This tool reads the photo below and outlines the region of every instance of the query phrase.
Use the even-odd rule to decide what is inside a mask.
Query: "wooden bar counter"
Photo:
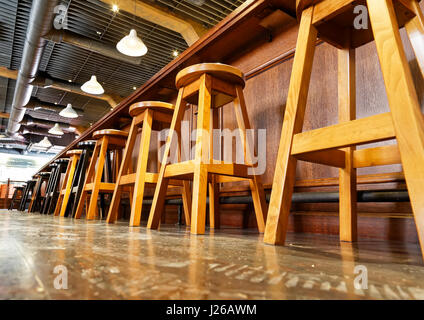
[[[62,152],[57,158],[76,146],[79,141],[90,139],[93,131],[112,128],[125,130],[131,122],[128,112],[129,106],[137,101],[156,100],[173,103],[176,99],[175,76],[181,69],[194,64],[206,62],[219,62],[234,65],[243,71],[246,77],[245,94],[249,116],[255,129],[266,129],[266,170],[262,180],[268,191],[272,183],[281,130],[298,30],[295,9],[296,0],[248,0],[170,63],[85,132]],[[337,49],[318,40],[305,119],[304,131],[338,123],[337,108]],[[358,205],[359,217],[358,224],[359,238],[387,239],[418,242],[409,202],[385,203],[362,203]],[[388,104],[375,46],[373,42],[357,50],[357,119],[389,111]],[[338,234],[338,203],[322,204],[296,204],[292,205],[291,230],[298,232]],[[338,191],[338,169],[303,162],[298,164],[296,191],[307,192],[320,191]],[[400,165],[385,166],[358,169],[358,190],[406,190]],[[249,205],[221,205],[221,222],[223,226],[255,226],[254,211]],[[421,104],[424,105],[424,82],[405,31],[400,30]],[[242,183],[221,187],[221,195],[246,195],[247,185]],[[221,114],[219,120],[222,128],[236,128],[237,123],[234,114]],[[189,121],[192,131],[196,112],[195,108],[188,107],[184,118]],[[320,108],[320,112],[314,112],[314,108]],[[49,167],[47,163],[40,171]],[[386,145],[386,142],[372,145]]]

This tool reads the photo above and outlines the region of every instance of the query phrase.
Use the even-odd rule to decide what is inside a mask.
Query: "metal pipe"
[[[58,113],[64,109],[66,107],[50,103],[40,101],[40,100],[34,98],[33,97],[27,105],[26,104],[26,109],[30,109],[35,111],[39,109],[42,109],[52,111],[56,113]],[[74,107],[73,108],[80,117],[84,116],[84,112],[82,109],[78,109]]]
[[[54,9],[59,1],[55,0],[34,0],[32,5],[23,52],[20,69],[17,78],[10,116],[6,132],[9,135],[15,135],[18,131],[20,127],[20,122],[23,118],[25,113],[25,105],[29,102],[33,88],[32,83],[36,76],[38,70],[46,40],[42,38],[51,28]]]
[[[409,202],[409,196],[407,191],[401,190],[394,191],[357,191],[357,202]],[[292,203],[335,203],[339,202],[339,192],[302,192],[300,193],[294,193],[292,197]],[[253,204],[252,196],[228,196],[226,197],[220,197],[220,204]],[[182,199],[167,199],[165,204],[172,205],[182,205]],[[152,199],[145,199],[142,204],[151,205],[152,203]],[[266,197],[268,203],[270,196],[268,193]],[[209,198],[207,198],[207,203],[209,203]]]
[[[140,65],[142,62],[142,58],[129,57],[120,53],[115,47],[101,42],[69,31],[61,30],[51,30],[48,34],[44,36],[44,39],[52,41],[56,43],[60,43],[65,42],[87,50],[95,52],[102,55],[128,63],[136,65]]]

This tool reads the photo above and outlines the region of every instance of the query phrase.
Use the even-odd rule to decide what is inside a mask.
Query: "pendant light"
[[[142,40],[137,36],[137,33],[135,29],[131,29],[130,33],[118,42],[117,47],[118,51],[125,55],[133,57],[138,57],[142,56],[146,54],[148,50],[146,46]]]
[[[129,56],[134,57],[138,57],[142,56],[146,54],[148,50],[146,46],[142,40],[138,37],[135,29],[131,29],[129,34],[120,40],[116,46],[117,50],[123,54]],[[135,20],[137,7],[136,5],[136,1],[134,1],[134,22]]]
[[[56,135],[63,135],[64,133],[60,127],[58,123],[54,123],[56,124],[48,131],[48,133]]]
[[[100,83],[97,80],[96,76],[94,75],[92,75],[90,80],[84,83],[81,87],[82,91],[83,91],[90,94],[99,95],[104,93],[104,90]]]
[[[74,109],[73,109],[71,104],[69,103],[64,109],[60,111],[59,115],[63,117],[70,118],[77,118],[78,116],[78,115]]]
[[[41,147],[49,148],[52,147],[52,143],[49,141],[47,137],[44,137],[43,140],[42,140],[37,144]]]

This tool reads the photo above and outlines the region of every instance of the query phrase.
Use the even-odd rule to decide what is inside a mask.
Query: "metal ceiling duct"
[[[36,126],[44,128],[48,128],[48,129],[54,126],[57,122],[46,120],[33,118],[27,115],[20,122],[21,125],[28,126]],[[63,131],[70,132],[74,133],[76,130],[76,128],[66,123],[59,123],[60,126]]]
[[[16,140],[8,138],[3,138],[5,139],[0,139],[0,144],[3,145],[18,145],[27,146],[27,143],[23,141]]]
[[[28,144],[23,140],[19,140],[12,138],[1,138],[0,141],[0,148],[9,149],[26,149]],[[5,150],[2,150],[2,152],[3,154]]]
[[[20,122],[23,118],[26,110],[24,106],[29,102],[33,87],[31,84],[35,79],[39,66],[46,40],[41,37],[45,35],[51,30],[54,9],[58,2],[57,0],[33,0],[30,17],[27,29],[27,33],[20,67],[15,89],[10,116],[6,133],[9,135],[15,135],[18,131],[20,127]]]
[[[98,53],[102,55],[128,63],[136,65],[140,65],[142,62],[142,58],[138,57],[130,57],[120,53],[115,46],[109,45],[93,39],[79,35],[75,33],[69,31],[61,30],[51,30],[44,38],[51,41],[55,43],[61,43],[63,42],[71,44],[84,49]]]

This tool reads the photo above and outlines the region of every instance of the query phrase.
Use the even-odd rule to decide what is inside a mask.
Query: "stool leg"
[[[41,191],[43,183],[46,182],[47,184],[47,181],[42,179],[40,183],[40,187],[34,203],[32,209],[33,213],[34,212],[40,211],[42,200]]]
[[[61,212],[60,211],[60,216],[67,217],[69,216],[69,209],[70,203],[72,203],[75,195],[73,190],[76,185],[77,181],[78,181],[82,171],[82,163],[84,159],[84,151],[79,157],[78,155],[78,160],[76,164],[76,167],[74,172],[69,190],[70,190],[69,196],[67,200],[62,203]]]
[[[35,212],[39,211],[41,214],[41,206],[42,200],[41,191],[43,183],[43,178],[41,178],[35,185],[33,190],[33,194],[35,197],[33,202],[31,206],[31,208],[28,208],[28,212]],[[46,186],[46,191],[47,189],[47,184]]]
[[[109,138],[105,135],[101,140],[101,147],[100,151],[96,170],[94,178],[93,188],[91,192],[91,196],[87,213],[86,219],[91,220],[95,218],[97,211],[97,202],[100,188],[101,180],[105,163],[107,150],[108,150],[108,144]]]
[[[25,186],[21,200],[19,206],[19,211],[23,211],[23,204],[26,200],[27,198],[27,194],[29,189],[29,185],[28,182]]]
[[[72,158],[71,163],[71,167],[68,174],[67,179],[65,179],[66,182],[65,193],[63,197],[62,205],[61,205],[59,214],[63,217],[65,216],[65,213],[67,205],[71,192],[72,184],[75,173],[76,168],[79,158],[79,156],[75,155]]]
[[[21,201],[20,211],[25,211],[26,204],[28,199],[32,183],[28,183],[25,188],[25,192],[24,196]]]
[[[97,160],[101,146],[101,141],[103,140],[97,140],[96,145],[92,155],[90,163],[85,179],[82,189],[81,195],[79,199],[75,199],[79,202],[77,208],[75,212],[75,219],[79,219],[81,217],[82,213],[88,193],[86,189],[87,184],[90,182],[94,174],[94,172]]]
[[[9,211],[13,209],[14,203],[16,199],[17,195],[18,189],[15,188],[11,201],[8,208]]]
[[[197,121],[197,127],[196,144],[194,165],[193,186],[192,214],[191,231],[192,234],[204,234],[205,230],[205,220],[207,196],[208,176],[207,166],[203,163],[210,160],[206,156],[209,150],[210,136],[210,122],[211,104],[212,82],[210,76],[205,74],[200,77],[199,99]]]
[[[48,210],[51,198],[51,194],[53,190],[53,186],[56,180],[56,176],[60,168],[58,164],[56,167],[54,167],[50,175],[46,188],[46,194],[43,201],[42,208],[40,212],[42,214],[47,214],[47,210]]]
[[[174,136],[174,132],[176,128],[176,125],[182,121],[184,114],[185,104],[183,100],[184,89],[182,87],[179,92],[176,105],[174,111],[172,121],[170,127],[170,133],[167,138],[162,164],[159,171],[157,184],[156,186],[148,221],[147,228],[152,229],[157,229],[159,225],[161,216],[163,210],[166,194],[167,188],[169,183],[169,179],[165,178],[165,173],[166,165],[168,157]]]
[[[68,179],[69,173],[70,170],[72,165],[72,161],[70,160],[68,163],[66,170],[64,179],[61,186],[59,188],[59,195],[57,200],[56,205],[53,216],[58,216],[59,214],[63,199],[63,196],[62,191],[66,185]]]
[[[339,218],[340,240],[351,242],[357,240],[357,204],[356,175],[356,170],[353,166],[353,154],[356,149],[354,146],[342,149],[345,153],[345,168],[339,169],[339,192],[340,196],[339,207]],[[356,119],[356,104],[355,49],[342,49],[338,51],[338,83],[339,123],[348,122]]]
[[[130,185],[129,188],[129,199],[130,207],[133,201],[134,191],[134,186]],[[128,169],[127,171],[129,175],[130,174],[133,173],[133,164],[132,157],[130,157]],[[121,216],[119,211],[118,209],[118,214],[117,218],[119,218]]]
[[[209,228],[216,229],[220,227],[219,197],[219,189],[218,176],[214,175],[210,178],[208,186],[209,194]],[[214,148],[220,148],[222,144],[214,145],[214,141],[213,129],[219,129],[219,116],[217,107],[211,110],[212,114],[212,132],[210,136],[209,152],[211,164],[214,160]]]
[[[313,6],[303,11],[300,26],[295,56],[290,83],[280,142],[275,171],[269,208],[264,237],[264,242],[270,244],[284,244],[291,204],[291,199],[295,182],[296,166],[296,159],[291,156],[291,149],[294,135],[302,131],[305,111],[315,48],[315,43],[317,36],[317,31],[312,24]]]
[[[132,123],[130,128],[129,135],[125,149],[123,159],[119,171],[114,191],[110,205],[108,215],[106,221],[108,223],[112,223],[116,221],[122,192],[122,187],[120,184],[121,177],[126,173],[130,166],[131,162],[132,153],[134,146],[136,140],[138,127],[135,124],[135,119],[133,119]]]
[[[209,227],[212,229],[219,229],[220,227],[219,196],[219,184],[217,181],[218,176],[213,175],[210,179],[209,184],[208,182],[209,198]]]
[[[56,176],[52,186],[50,199],[49,200],[49,204],[47,208],[46,214],[50,214],[53,212],[53,208],[56,198],[57,191],[60,181],[63,168],[63,164],[59,164]]]
[[[405,27],[416,57],[423,77],[424,77],[424,49],[423,51],[424,45],[424,16],[419,5],[418,1],[412,1],[411,4],[415,12],[416,16],[412,19],[406,23]]]
[[[40,176],[37,180],[36,184],[34,188],[34,191],[31,198],[31,201],[28,208],[28,213],[32,212],[33,207],[35,202],[38,195],[38,193],[41,187],[42,178]]]
[[[252,156],[254,153],[254,148],[247,140],[247,136],[246,132],[251,129],[251,127],[247,111],[242,88],[240,87],[236,87],[237,95],[237,99],[235,99],[234,104],[235,112],[239,129],[241,136],[241,140],[243,144],[245,161],[247,164],[252,164],[251,154]],[[259,232],[263,233],[265,229],[267,210],[266,198],[260,175],[254,174],[253,179],[249,180],[257,223]]]
[[[85,180],[88,173],[87,167],[89,167],[91,162],[90,158],[93,153],[91,150],[84,150],[80,160],[81,166],[76,180],[72,187],[73,197],[72,202],[69,202],[65,214],[70,215],[75,219],[77,208],[78,208],[79,200],[84,189],[85,184]]]
[[[423,195],[424,191],[423,183],[424,179],[424,122],[408,63],[403,49],[392,1],[386,0],[367,0],[369,13],[387,93],[390,108],[406,181],[413,211],[422,253],[424,258],[424,199]]]
[[[183,184],[182,188],[183,188],[182,192],[183,210],[184,210],[185,222],[186,226],[190,226],[191,224],[191,210],[192,202],[191,193],[190,182],[186,180],[183,180],[182,183]],[[178,137],[178,161],[182,161],[181,154],[182,147],[183,145],[183,141],[181,127],[181,122],[176,124],[176,130]]]
[[[140,140],[139,155],[137,163],[136,174],[134,189],[134,193],[131,207],[130,226],[139,226],[140,224],[144,194],[146,174],[147,168],[149,151],[152,128],[153,118],[153,112],[150,110],[146,110],[144,114],[142,131],[142,135]]]

